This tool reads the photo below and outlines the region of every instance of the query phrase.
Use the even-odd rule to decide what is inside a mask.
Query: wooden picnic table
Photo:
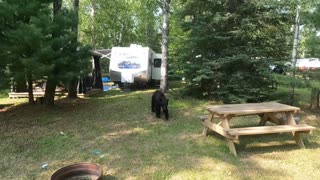
[[[299,147],[304,148],[304,144],[301,138],[300,133],[309,133],[316,128],[305,124],[296,124],[296,122],[293,115],[298,112],[300,108],[279,103],[275,102],[268,102],[266,103],[256,103],[236,104],[218,105],[208,106],[207,109],[210,113],[207,118],[202,118],[202,124],[205,126],[203,130],[203,134],[207,135],[209,130],[211,130],[221,135],[226,138],[229,148],[230,152],[237,156],[237,154],[234,143],[239,143],[239,136],[248,135],[267,134],[276,133],[291,132],[293,135],[296,142]],[[258,125],[260,126],[250,127],[234,128],[230,128],[229,122],[233,117],[242,116],[246,116],[248,115],[258,115],[261,119]],[[267,121],[271,122],[276,125],[269,126],[265,126]],[[279,114],[283,114],[286,115],[286,119],[279,118]],[[216,118],[220,121],[217,123],[213,122],[214,118]]]

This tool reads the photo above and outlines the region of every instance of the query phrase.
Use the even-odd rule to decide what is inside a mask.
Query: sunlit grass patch
[[[116,90],[101,92],[90,97],[74,100],[61,99],[57,101],[54,108],[47,108],[39,105],[31,106],[23,103],[27,99],[0,99],[0,104],[12,104],[8,109],[0,112],[0,179],[48,179],[54,171],[64,166],[78,162],[92,162],[100,164],[104,171],[104,179],[230,179],[297,179],[309,177],[315,179],[320,176],[317,170],[320,166],[319,162],[314,160],[319,158],[320,131],[318,129],[310,136],[303,136],[307,149],[298,149],[290,133],[259,136],[240,137],[240,144],[236,145],[239,156],[235,157],[230,153],[224,138],[214,133],[206,137],[201,135],[203,127],[198,118],[199,115],[208,114],[205,106],[220,103],[183,97],[169,91],[167,95],[169,99],[169,106],[170,120],[166,122],[163,116],[159,120],[151,111],[151,95],[154,89],[140,91],[128,91]],[[231,119],[230,125],[234,127],[257,125],[259,121],[259,116],[248,116]],[[319,113],[315,112],[302,111],[301,121],[319,127]],[[43,163],[48,163],[48,169],[40,168]]]

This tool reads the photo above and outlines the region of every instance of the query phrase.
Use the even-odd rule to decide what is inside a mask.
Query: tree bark
[[[54,104],[55,91],[57,83],[57,81],[54,76],[49,76],[47,80],[44,99],[44,104],[48,106],[53,106]]]
[[[291,90],[289,94],[289,104],[293,105],[295,100],[293,99],[295,99],[294,94],[295,96],[295,80],[296,68],[298,49],[299,38],[300,26],[300,5],[297,5],[296,14],[295,25],[294,40],[293,44],[292,59],[293,67],[292,80],[290,84],[291,84]]]
[[[78,79],[79,78],[75,77],[73,78],[69,81],[68,88],[68,96],[66,96],[70,99],[76,99],[77,97],[77,91],[78,83]]]
[[[92,0],[91,1],[91,32],[90,36],[91,36],[90,42],[91,40],[91,45],[92,45],[95,50],[97,46],[96,39],[96,34],[95,21],[96,11],[95,6],[95,2]]]
[[[319,97],[320,89],[318,88],[312,88],[311,95],[310,108],[313,109],[318,109],[319,107]]]
[[[15,84],[16,84],[15,87],[15,92],[26,92],[27,91],[27,87],[26,82],[27,81],[23,80],[18,79]]]
[[[29,99],[28,97],[29,101],[29,104],[34,104],[35,102],[34,103],[33,88],[33,83],[32,76],[30,75],[27,76],[28,88],[28,95]]]
[[[163,0],[162,3],[163,18],[162,37],[162,54],[161,73],[161,80],[160,87],[163,93],[166,93],[168,89],[168,81],[167,76],[168,78],[167,71],[168,73],[167,69],[168,53],[169,37],[168,39],[169,33],[169,18],[170,4],[170,0]]]
[[[74,34],[74,38],[73,42],[74,46],[73,52],[76,53],[77,53],[78,34],[78,26],[79,20],[78,16],[79,6],[79,0],[74,0],[73,3],[73,7],[75,15],[75,21],[76,21],[72,30]],[[68,87],[68,97],[69,99],[73,99],[77,98],[77,91],[78,81],[78,77],[79,76],[75,75],[74,76],[69,82]]]
[[[78,32],[79,16],[79,0],[74,0],[73,5],[73,7],[75,15],[75,21],[76,21],[74,26],[73,28],[73,32],[75,36],[75,41],[78,42]]]
[[[57,70],[58,69],[54,68],[52,73],[48,76],[46,84],[45,94],[44,99],[44,104],[48,106],[53,106],[54,104],[55,91],[57,83],[56,74]],[[55,20],[57,13],[58,15],[61,11],[62,5],[62,0],[54,0],[53,5],[53,9],[54,17],[53,17]],[[53,38],[57,37],[58,36],[54,31],[52,34]]]
[[[101,74],[100,61],[100,57],[98,56],[94,56],[94,62],[93,77],[94,78],[93,81],[93,88],[102,89],[103,89],[102,78]]]
[[[62,0],[54,0],[53,5],[53,12],[55,16],[57,14],[60,13],[62,6]]]

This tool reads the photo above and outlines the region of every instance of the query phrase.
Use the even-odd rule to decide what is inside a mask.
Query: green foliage
[[[306,42],[306,54],[311,57],[320,57],[320,38],[317,34],[317,32],[313,31],[311,31],[307,37]]]
[[[303,29],[306,29],[303,35],[304,35],[304,39],[306,56],[319,58],[320,56],[320,38],[319,34],[320,26],[320,12],[319,14],[320,7],[320,3],[318,2],[319,3],[314,3],[312,8],[309,8],[309,11],[304,15],[306,20],[306,28]]]
[[[8,59],[8,50],[7,43],[8,39],[6,38],[6,34],[7,32],[13,24],[13,18],[8,14],[14,9],[9,3],[5,1],[3,3],[1,0],[0,5],[0,51],[0,60],[1,58],[0,65],[0,87],[5,86],[6,86],[8,82],[8,78],[5,77],[6,65],[7,67]]]
[[[291,45],[288,40],[290,36],[291,16],[280,6],[276,3],[268,3],[252,1],[193,1],[191,0],[181,4],[177,10],[180,15],[181,27],[184,32],[184,43],[177,48],[182,53],[173,55],[179,59],[191,92],[196,92],[199,96],[221,99],[229,103],[262,101],[266,98],[270,90],[269,86],[271,82],[269,65],[277,61],[284,61],[288,59]]]
[[[75,25],[75,15],[72,10],[64,8],[61,13],[53,18],[50,7],[51,1],[43,1],[33,0],[26,3],[19,1],[4,1],[0,3],[0,14],[3,15],[0,19],[0,38],[3,40],[0,44],[0,48],[4,48],[0,55],[4,60],[1,65],[2,72],[7,69],[8,74],[15,81],[19,81],[24,82],[27,76],[35,80],[42,79],[46,77],[51,76],[59,81],[68,82],[73,76],[79,76],[81,71],[84,71],[88,64],[89,52],[90,48],[79,43],[74,40],[76,36],[72,30]]]
[[[13,78],[14,81],[24,83],[25,79],[25,76],[29,75],[29,76],[33,75],[37,76],[40,69],[34,67],[41,67],[36,57],[39,50],[40,49],[43,36],[41,29],[37,26],[36,22],[42,17],[45,16],[50,17],[45,14],[49,14],[48,2],[44,1],[39,1],[33,0],[26,3],[19,1],[14,0],[12,1],[2,1],[1,5],[4,8],[0,8],[1,20],[0,28],[2,39],[0,46],[4,53],[1,55],[4,60],[2,66],[9,74],[8,75]],[[7,80],[8,83],[8,77]]]
[[[91,44],[95,48],[110,48],[113,46],[127,46],[133,43],[151,47],[154,51],[160,51],[160,33],[159,28],[160,24],[159,7],[156,1],[148,0],[129,1],[123,0],[99,0],[93,1],[85,0],[80,3],[80,41]]]

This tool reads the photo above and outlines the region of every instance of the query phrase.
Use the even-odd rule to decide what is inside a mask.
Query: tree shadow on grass
[[[305,143],[304,143],[306,147],[306,149],[319,149],[320,147],[320,143],[314,142],[305,141]]]
[[[1,111],[2,110],[8,108],[9,108],[15,104],[0,104],[0,113]]]
[[[29,127],[37,127],[32,136],[38,137],[37,131],[42,129],[41,133],[56,134],[57,138],[50,138],[48,143],[36,144],[35,147],[41,147],[21,158],[25,159],[36,152],[38,157],[44,156],[50,160],[61,162],[67,161],[79,155],[77,160],[98,162],[112,168],[114,173],[110,175],[104,175],[102,179],[124,179],[130,177],[151,177],[155,174],[164,175],[168,178],[180,173],[203,171],[213,173],[220,173],[219,178],[229,174],[225,171],[232,171],[233,178],[242,177],[246,179],[254,178],[249,175],[252,169],[267,175],[272,174],[284,177],[288,174],[280,169],[264,167],[256,161],[249,160],[242,162],[246,155],[265,153],[275,150],[286,151],[296,148],[295,144],[262,147],[258,144],[257,148],[245,148],[248,144],[257,142],[258,138],[267,141],[276,141],[273,136],[267,137],[259,137],[241,138],[241,143],[238,149],[239,157],[235,157],[231,154],[223,137],[211,132],[208,138],[201,136],[202,125],[192,113],[185,114],[186,110],[190,110],[195,106],[189,105],[185,106],[179,106],[173,101],[170,111],[175,119],[169,122],[150,117],[150,92],[124,94],[119,92],[112,97],[104,98],[91,98],[72,101],[65,100],[57,101],[57,107],[50,109],[45,109],[41,107],[22,106],[14,111],[15,117],[11,118],[12,132],[24,128],[29,131]],[[88,155],[82,152],[91,152],[96,148],[106,154],[104,158]],[[55,141],[62,141],[66,144],[74,144],[70,150]],[[292,136],[284,136],[278,141],[293,140]],[[46,116],[38,120],[33,116],[37,114]],[[10,146],[20,147],[22,140]],[[49,155],[41,148],[51,149]],[[64,136],[59,135],[60,131],[66,132]],[[20,138],[32,139],[32,137],[22,137]],[[104,93],[102,97],[108,97]],[[45,138],[47,134],[41,135]],[[33,112],[28,114],[24,112]],[[25,121],[30,123],[21,123]]]
[[[112,146],[117,142],[122,142],[122,148],[111,152],[114,157],[118,157],[113,164],[107,165],[122,171],[127,168],[127,173],[135,176],[137,172],[141,173],[147,173],[151,167],[158,169],[147,175],[147,177],[155,175],[167,176],[163,178],[169,178],[184,172],[203,171],[207,166],[212,167],[213,172],[218,171],[220,164],[223,168],[227,163],[233,173],[231,174],[240,174],[245,177],[250,178],[246,175],[246,171],[251,171],[248,169],[238,169],[240,164],[242,164],[241,157],[237,158],[230,154],[224,139],[214,133],[207,138],[202,137],[198,135],[194,138],[187,132],[181,128],[174,131],[170,130],[180,122],[171,122],[173,123],[166,126],[159,124],[149,125],[143,128],[148,132],[142,135],[147,138],[143,141],[139,136],[139,134],[123,134],[112,139],[108,144]],[[284,177],[287,173],[276,169],[266,169],[253,161],[250,163],[250,167],[263,172],[266,174],[276,174]],[[223,170],[221,176],[223,176],[226,170]],[[186,138],[180,139],[181,135]],[[148,156],[148,158],[141,158],[144,156]],[[172,170],[167,171],[165,167]],[[171,139],[169,142],[165,139]],[[155,129],[153,133],[152,128]],[[134,144],[140,144],[138,146]]]
[[[240,139],[240,144],[236,144],[236,149],[240,152],[239,154],[243,153],[246,154],[247,152],[252,153],[258,154],[267,153],[278,151],[287,152],[300,149],[298,145],[296,143],[293,136],[289,133],[284,133],[280,134],[271,134],[263,135],[245,136],[241,136]],[[302,139],[304,142],[306,149],[318,149],[320,146],[320,144],[316,142],[311,142],[307,140],[305,136],[302,136]]]
[[[15,104],[9,103],[7,104],[0,104],[0,110],[6,108],[6,107],[10,107],[14,105]]]

